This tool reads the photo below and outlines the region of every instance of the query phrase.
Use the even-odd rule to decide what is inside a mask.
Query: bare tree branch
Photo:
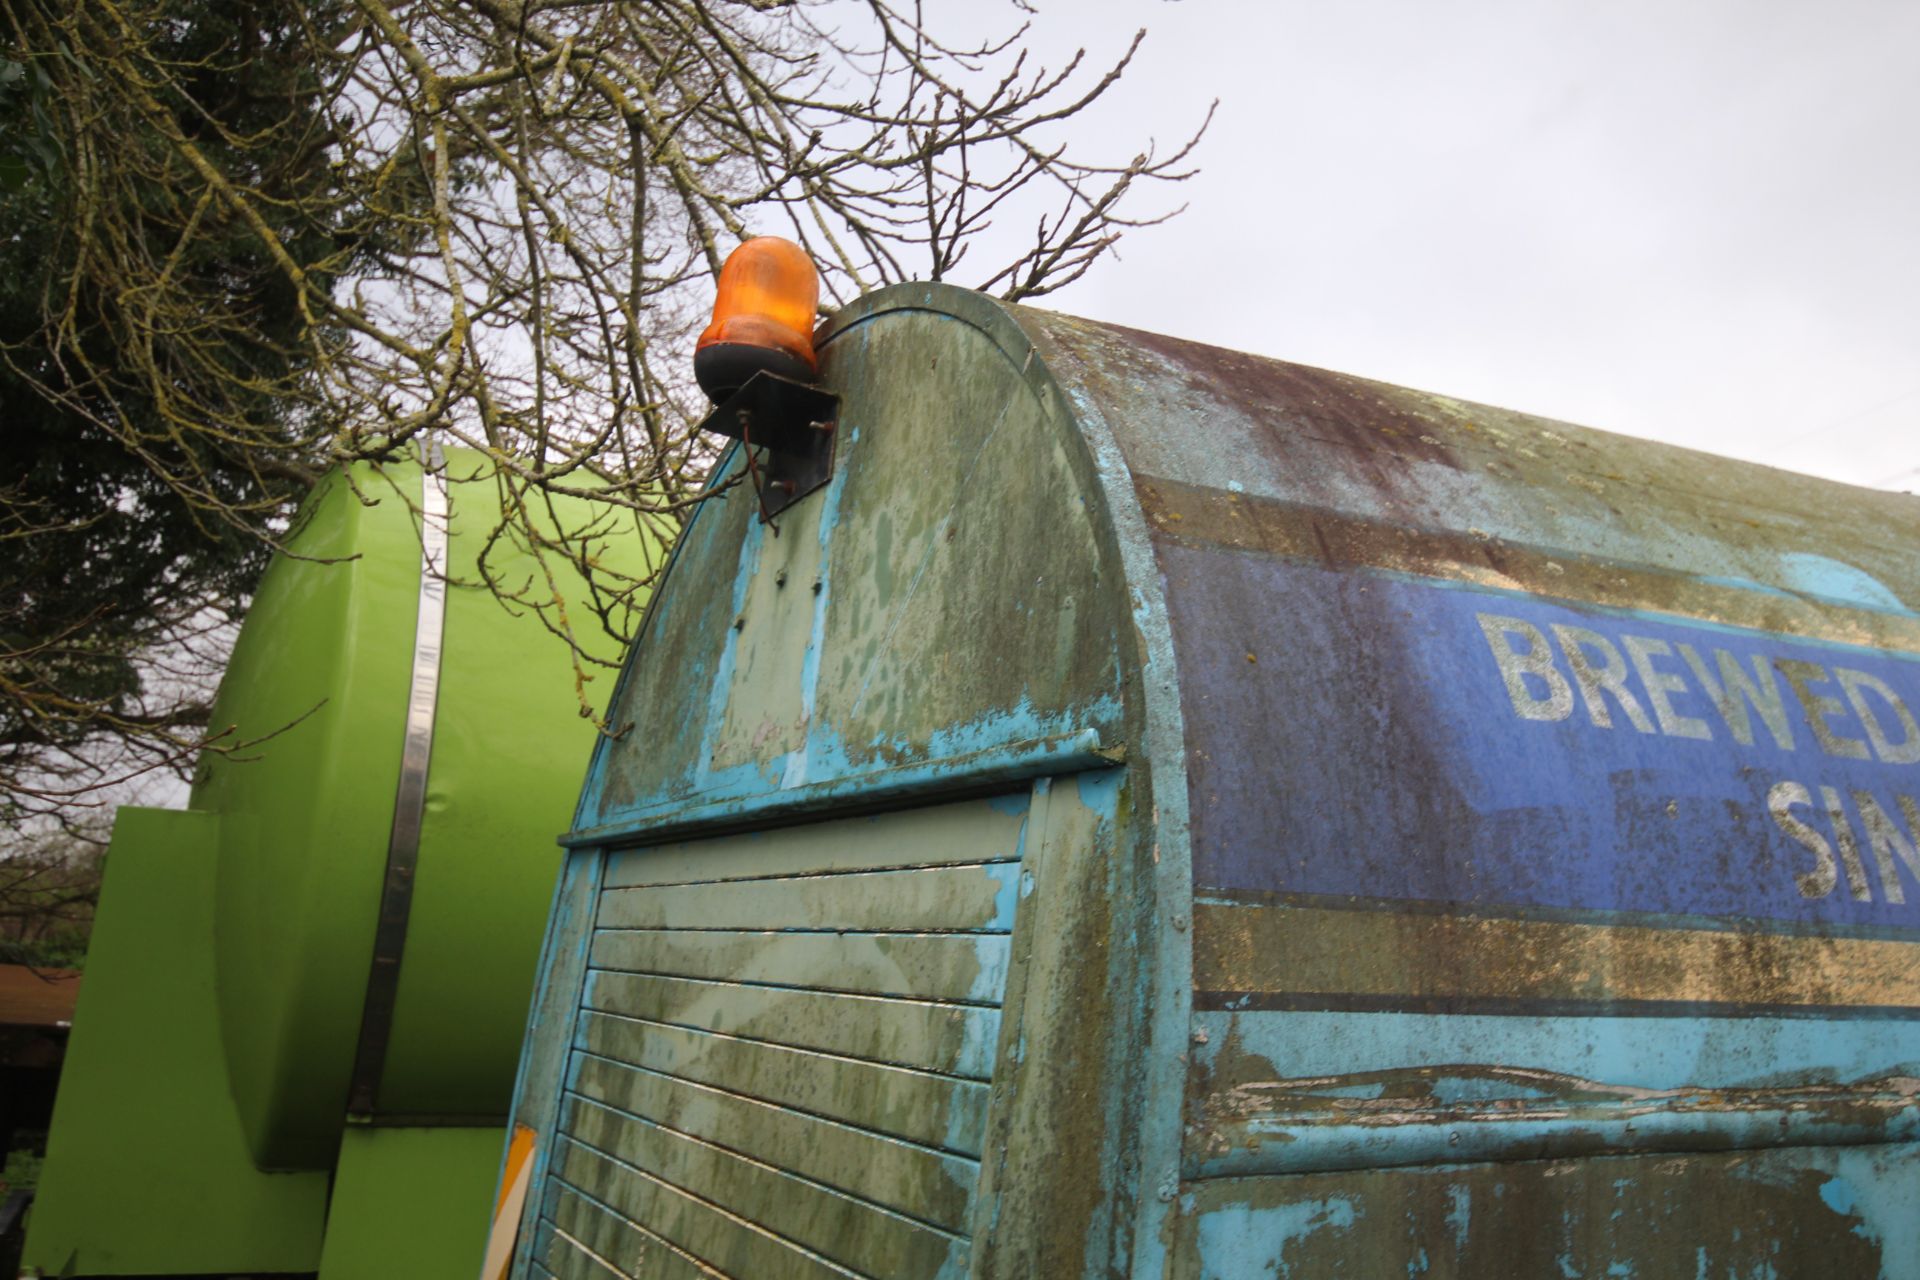
[[[655,571],[617,579],[588,550],[607,529],[566,530],[545,509],[550,497],[582,498],[628,527],[666,539],[702,489],[712,451],[693,434],[701,405],[685,374],[712,275],[744,235],[787,234],[814,255],[832,301],[913,277],[971,283],[1018,300],[1070,285],[1128,232],[1174,215],[1153,193],[1183,180],[1205,123],[1164,157],[1150,145],[1126,162],[1082,155],[1072,127],[1130,69],[1141,35],[1102,68],[1080,54],[1050,71],[1025,54],[1019,2],[1002,32],[973,45],[945,40],[916,4],[803,0],[267,0],[241,7],[244,39],[212,46],[182,38],[209,0],[0,0],[0,68],[24,68],[46,88],[46,197],[56,217],[29,332],[0,336],[0,370],[136,463],[208,538],[238,536],[280,546],[291,505],[333,464],[401,456],[431,438],[490,458],[507,514],[487,546],[515,546],[588,575],[592,607],[569,611],[548,582],[508,583],[483,559],[480,575],[510,607],[534,609],[586,665],[579,627],[621,627]],[[83,661],[58,634],[15,634],[0,603],[0,706],[11,706],[0,769],[17,805],[79,794],[88,774],[87,726],[133,752],[125,768],[172,768],[206,738],[204,686],[172,680],[173,700],[117,686],[78,696],[59,677]],[[160,651],[207,610],[231,620],[246,597],[225,593],[154,603],[152,622],[116,631],[121,656]],[[77,521],[0,486],[0,540],[27,543]],[[1030,226],[1031,240],[1010,259],[975,266],[983,236],[996,227]]]

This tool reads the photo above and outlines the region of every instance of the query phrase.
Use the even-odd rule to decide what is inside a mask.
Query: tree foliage
[[[984,43],[943,42],[917,6],[871,0],[0,0],[7,42],[0,107],[14,124],[0,148],[1,393],[34,424],[0,455],[32,478],[0,493],[0,535],[43,566],[0,607],[0,752],[7,786],[106,729],[162,760],[192,740],[196,702],[154,691],[193,683],[142,675],[139,655],[163,651],[166,632],[234,614],[293,502],[327,465],[418,450],[428,440],[486,451],[509,513],[499,536],[589,571],[601,624],[616,625],[645,579],[613,579],[536,515],[547,495],[579,495],[621,522],[668,525],[699,496],[707,462],[684,372],[709,281],[733,243],[749,234],[784,234],[809,248],[834,302],[903,278],[945,279],[1028,300],[1073,282],[1128,229],[1167,217],[1166,204],[1137,208],[1143,189],[1180,180],[1196,137],[1116,161],[1069,146],[1074,120],[1124,73],[1139,39],[1112,66],[1039,69],[1021,52],[1022,25]],[[489,583],[568,631],[541,584]],[[978,263],[983,236],[995,226],[996,260]]]
[[[287,504],[298,496],[328,448],[311,406],[285,393],[302,372],[305,327],[296,293],[246,222],[207,198],[180,154],[127,96],[101,90],[116,64],[45,27],[22,28],[46,14],[12,11],[13,58],[0,71],[0,361],[0,555],[0,811],[8,818],[61,814],[102,783],[189,761],[205,730],[207,697],[235,616],[265,561]],[[317,81],[298,40],[258,23],[245,0],[155,10],[143,31],[144,56],[172,69],[169,125],[282,214],[276,234],[305,258],[351,261],[347,242],[328,221],[331,176],[318,157]],[[29,29],[51,53],[27,55]],[[118,57],[126,48],[93,32]]]
[[[25,964],[39,968],[66,969],[83,968],[101,883],[104,858],[96,837],[49,832],[30,842],[13,856],[0,861],[0,964]]]

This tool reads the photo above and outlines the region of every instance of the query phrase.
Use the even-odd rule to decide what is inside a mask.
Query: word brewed
[[[1588,628],[1565,624],[1541,626],[1511,616],[1475,614],[1516,716],[1529,721],[1565,722],[1580,709],[1592,727],[1706,741],[1723,733],[1739,744],[1791,752],[1810,746],[1831,757],[1899,766],[1920,763],[1920,725],[1898,690],[1870,671],[1781,657],[1624,634],[1616,641]],[[1783,779],[1768,790],[1767,810],[1777,828],[1813,857],[1813,867],[1794,878],[1803,898],[1827,898],[1843,882],[1852,901],[1873,901],[1868,858],[1887,902],[1906,903],[1902,871],[1920,887],[1920,804],[1911,795],[1896,795],[1889,806],[1865,789],[1818,788]],[[1825,819],[1825,831],[1807,819]]]
[[[1624,634],[1618,646],[1594,630],[1553,623],[1564,674],[1544,631],[1522,620],[1483,613],[1476,615],[1500,671],[1515,712],[1527,720],[1559,721],[1573,714],[1575,690],[1593,725],[1612,729],[1616,710],[1638,732],[1704,740],[1713,737],[1712,721],[1691,711],[1702,701],[1714,708],[1724,729],[1740,744],[1755,743],[1755,718],[1781,750],[1795,750],[1796,740],[1776,672],[1787,684],[1819,749],[1836,757],[1906,764],[1920,762],[1920,726],[1897,692],[1875,675],[1843,667],[1826,668],[1811,662],[1753,654],[1745,664],[1727,649],[1710,649],[1711,662],[1690,644]],[[1897,741],[1888,734],[1888,717],[1902,733]]]

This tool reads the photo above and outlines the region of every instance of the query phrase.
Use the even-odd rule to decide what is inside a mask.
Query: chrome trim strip
[[[396,791],[383,888],[360,1030],[350,1082],[348,1116],[364,1122],[375,1111],[396,1004],[401,960],[407,931],[422,830],[440,678],[445,619],[449,500],[442,451],[432,444],[422,477],[421,526],[422,559],[412,671],[401,766]]]

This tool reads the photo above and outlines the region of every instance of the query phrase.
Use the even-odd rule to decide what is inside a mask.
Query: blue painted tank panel
[[[1195,882],[1204,888],[1421,900],[1470,907],[1518,907],[1715,917],[1911,934],[1920,924],[1920,858],[1913,854],[1920,781],[1920,663],[1914,655],[1379,573],[1344,571],[1266,557],[1168,547],[1163,550],[1189,702],[1191,780],[1210,800],[1193,817]],[[1607,676],[1583,696],[1577,668]],[[1738,680],[1754,693],[1728,694]]]
[[[546,1235],[635,1244],[587,1182],[653,1201],[671,1166],[721,1180],[676,1185],[826,1259],[890,1258],[900,1274],[1212,1276],[1920,1276],[1920,1105],[1920,505],[1444,398],[990,302],[943,286],[902,286],[858,302],[824,331],[825,376],[844,397],[833,482],[765,527],[734,490],[694,518],[621,685],[613,718],[634,731],[601,746],[569,843],[610,878],[565,1010],[544,1010],[518,1108],[569,1153],[574,1183],[543,1164],[529,1213]],[[1034,803],[1011,916],[1006,875],[962,876],[983,898],[976,944],[946,918],[869,954],[870,881],[922,906],[953,873],[884,840],[854,862],[756,867],[761,828],[768,848],[842,828],[824,820],[1030,787]],[[910,998],[953,1004],[970,1027],[957,1129],[855,1080],[842,1010]],[[679,1114],[845,1105],[842,1155],[779,1126],[701,1130],[701,1152],[575,1105],[568,1087],[660,1126]],[[856,1215],[758,1200],[759,1162],[875,1202],[967,1244],[852,1245]],[[927,1171],[978,1159],[978,1196],[933,1179],[898,1203],[876,1183],[860,1128],[921,1144]],[[977,945],[979,986],[895,989],[901,974]],[[823,1094],[802,1098],[756,1040],[822,1057]],[[674,840],[702,865],[649,887],[615,882]],[[773,885],[786,875],[798,901],[839,904],[798,941]],[[948,1091],[955,1062],[906,1055],[870,1061],[942,1077],[912,1087]],[[899,1022],[902,1048],[931,1044],[919,1015]],[[771,902],[781,909],[743,932],[737,913]]]

